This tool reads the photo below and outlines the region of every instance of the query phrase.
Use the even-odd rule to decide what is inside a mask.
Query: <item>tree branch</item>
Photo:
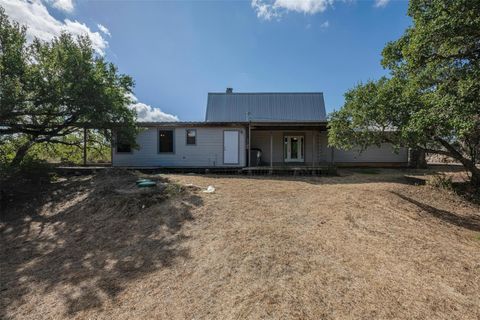
[[[59,140],[48,137],[46,138],[38,139],[34,142],[39,143],[44,143],[61,144],[71,146],[76,146],[78,147],[82,144],[79,142],[71,142]]]

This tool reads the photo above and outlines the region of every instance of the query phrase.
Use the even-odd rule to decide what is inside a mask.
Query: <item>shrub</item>
[[[429,181],[428,179],[427,184],[433,187],[448,190],[454,190],[453,185],[452,178],[443,173],[442,173],[434,175]]]

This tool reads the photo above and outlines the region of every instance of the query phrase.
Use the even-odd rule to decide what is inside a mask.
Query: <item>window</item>
[[[173,130],[159,130],[159,153],[173,153],[174,151]]]
[[[186,144],[189,145],[196,145],[196,129],[186,129]]]
[[[284,136],[284,162],[304,162],[304,136]]]
[[[128,153],[132,152],[130,143],[123,138],[121,133],[117,133],[116,150],[117,153]]]

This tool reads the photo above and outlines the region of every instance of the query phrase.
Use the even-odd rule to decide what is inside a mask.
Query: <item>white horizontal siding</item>
[[[203,127],[195,128],[190,127],[187,129],[197,129],[196,145],[186,145],[186,127],[178,127],[176,128],[166,127],[144,129],[137,137],[138,150],[134,150],[130,153],[118,153],[114,149],[112,161],[113,166],[152,167],[221,167],[244,166],[246,161],[245,144],[245,130],[242,128]],[[225,165],[223,162],[223,130],[237,130],[240,132],[239,151],[239,165]],[[158,153],[158,130],[174,130],[174,153],[169,154],[165,153]]]
[[[328,162],[332,161],[332,150],[328,145],[328,138],[326,132],[310,131],[294,131],[276,130],[270,131],[253,131],[252,132],[252,148],[257,148],[262,150],[262,161],[266,163],[270,163],[270,135],[272,135],[273,141],[273,150],[272,154],[274,163],[284,163],[283,137],[286,135],[304,135],[305,151],[305,163],[310,164],[314,161],[317,163]],[[357,149],[348,150],[334,149],[334,162],[343,163],[408,163],[408,149],[402,147],[396,154],[390,144],[382,144],[380,148],[376,146],[372,146],[361,152]]]
[[[240,167],[246,166],[246,131],[242,128],[206,127],[190,128],[197,130],[197,145],[186,145],[186,127],[173,128],[169,127],[146,128],[137,136],[138,150],[134,150],[130,153],[118,153],[113,149],[112,166],[147,167]],[[287,134],[305,134],[305,162],[310,164],[313,160],[317,162],[331,162],[331,149],[327,144],[327,132],[299,131],[279,131],[272,131],[273,139],[273,163],[283,163],[283,136]],[[384,144],[380,147],[372,146],[361,152],[355,149],[351,150],[334,149],[334,162],[341,163],[408,163],[408,149],[402,148],[396,154],[390,144]],[[240,131],[239,165],[223,164],[223,130],[236,130]],[[264,162],[270,163],[270,131],[252,131],[252,148],[260,148],[263,152],[262,158]],[[158,153],[158,130],[174,130],[174,154]],[[318,158],[316,155],[319,150]]]

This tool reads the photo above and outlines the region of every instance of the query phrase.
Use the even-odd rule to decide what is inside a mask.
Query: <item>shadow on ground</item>
[[[391,190],[391,193],[412,204],[416,206],[422,210],[422,212],[433,217],[449,224],[455,225],[455,226],[479,232],[480,230],[480,215],[476,214],[470,214],[465,216],[461,216],[446,210],[439,209],[405,195],[399,193]]]
[[[61,292],[61,296],[52,296],[52,305],[64,304],[66,315],[72,316],[81,311],[100,307],[107,301],[114,301],[117,295],[125,289],[130,281],[189,258],[189,251],[182,248],[182,243],[187,237],[181,233],[184,221],[193,219],[192,209],[202,205],[202,200],[195,192],[174,184],[166,179],[158,178],[158,185],[155,190],[136,192],[135,187],[136,174],[125,171],[118,175],[108,173],[93,177],[71,177],[64,181],[44,186],[35,193],[26,193],[15,201],[22,202],[16,206],[4,206],[10,220],[0,223],[1,249],[0,267],[2,276],[0,287],[0,318],[6,318],[8,313],[27,303],[35,303],[27,300],[29,290],[40,290],[45,294]],[[61,300],[54,301],[55,297]]]
[[[337,175],[313,175],[309,174],[303,175],[277,175],[259,174],[245,175],[241,174],[235,175],[211,174],[198,174],[204,177],[212,179],[221,178],[243,179],[250,180],[287,181],[297,181],[315,185],[323,184],[327,185],[346,184],[358,184],[377,183],[381,182],[386,183],[398,183],[410,185],[425,185],[428,175],[438,174],[440,171],[436,170],[410,169],[405,168],[391,169],[356,168],[358,169],[339,169]],[[185,175],[197,175],[195,174],[182,174]]]

